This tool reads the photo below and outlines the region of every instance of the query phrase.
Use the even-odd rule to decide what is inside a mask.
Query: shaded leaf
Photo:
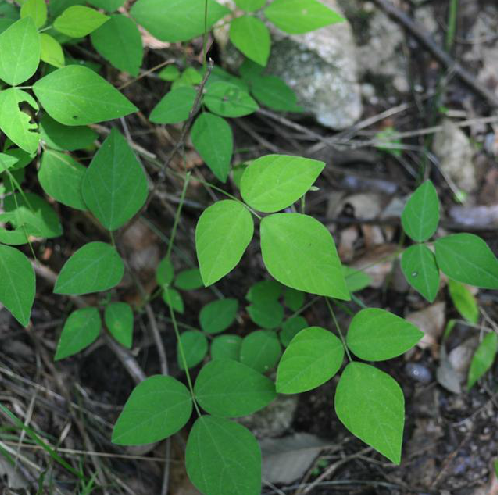
[[[308,324],[305,318],[301,316],[297,316],[290,318],[282,324],[282,328],[280,332],[280,339],[284,347],[287,347],[294,337],[303,329],[308,327]]]
[[[284,315],[284,308],[278,301],[269,299],[270,300],[258,300],[246,308],[253,322],[260,327],[267,329],[277,328],[282,323]]]
[[[166,438],[180,430],[190,418],[192,407],[191,395],[186,387],[180,382],[169,376],[157,375],[148,378],[139,384],[133,391],[127,401],[114,427],[112,438],[112,442],[119,445],[141,445],[158,441]]]
[[[282,352],[281,345],[278,339],[276,332],[267,330],[261,330],[252,332],[243,339],[240,351],[240,362],[252,368],[261,373],[263,373],[271,369],[277,364]]]
[[[196,96],[196,92],[194,88],[190,87],[179,87],[168,92],[153,109],[149,117],[150,121],[154,123],[165,124],[177,123],[187,120],[195,102]]]
[[[65,126],[56,121],[46,114],[43,114],[40,123],[41,136],[46,145],[57,150],[65,150],[72,151],[86,148],[93,144],[99,135],[92,129],[86,126]]]
[[[257,76],[251,78],[251,89],[252,93],[259,103],[274,110],[286,112],[301,112],[304,110],[298,105],[296,95],[292,89],[280,78],[275,76]]]
[[[168,286],[163,288],[162,297],[165,303],[176,312],[183,314],[184,310],[184,304],[183,299],[180,293],[173,288]]]
[[[180,369],[185,371],[185,363],[188,368],[192,368],[201,362],[207,354],[208,348],[208,344],[206,336],[201,331],[195,330],[189,330],[184,332],[180,336],[180,341],[177,346],[177,361]],[[183,354],[180,346],[180,344],[183,349]]]
[[[101,321],[99,311],[96,307],[76,309],[67,319],[64,325],[57,347],[56,353],[54,357],[55,361],[69,357],[77,353],[91,344],[98,338],[101,328]]]
[[[82,191],[84,200],[89,209],[108,230],[113,231],[124,225],[137,213],[144,204],[148,195],[148,183],[146,175],[125,138],[117,130],[113,129],[93,158],[83,180]]]
[[[202,330],[210,334],[214,334],[222,332],[228,328],[235,320],[238,309],[238,301],[233,298],[224,298],[219,300],[208,303],[200,311],[199,319]]]
[[[174,278],[174,268],[171,261],[169,257],[164,257],[161,261],[156,269],[156,280],[159,285],[164,286],[171,284]]]
[[[223,117],[241,117],[255,112],[258,108],[257,104],[248,93],[237,85],[229,82],[219,81],[210,84],[207,88],[203,101],[209,110],[214,113]]]
[[[87,210],[81,191],[81,187],[86,168],[79,164],[70,156],[57,151],[46,149],[43,153],[41,162],[41,166],[38,173],[38,177],[40,184],[44,191],[58,201],[66,205],[76,209]]]
[[[75,252],[64,265],[58,276],[54,290],[57,294],[80,295],[95,292],[105,291],[117,285],[122,279],[124,272],[124,265],[122,260],[114,247],[108,244],[98,241],[94,241],[86,244]]]
[[[246,299],[252,303],[257,303],[266,301],[270,300],[275,301],[280,297],[283,291],[284,287],[279,283],[273,280],[265,280],[263,281],[259,281],[252,285],[246,295]]]
[[[284,303],[287,307],[293,311],[297,311],[303,306],[305,299],[305,295],[303,292],[292,289],[287,287],[284,293]]]
[[[131,19],[123,15],[118,14],[110,16],[109,20],[91,34],[91,40],[93,45],[99,54],[119,70],[127,72],[134,76],[138,75],[143,56],[143,52],[141,36],[137,26]]]
[[[320,327],[309,327],[299,332],[292,340],[285,351],[278,366],[276,386],[279,393],[290,394],[298,393],[314,389],[331,379],[341,367],[345,352],[344,347],[338,338],[330,332]]]
[[[266,0],[235,0],[235,4],[241,9],[246,11],[249,12],[257,10],[261,8],[266,4]]]
[[[226,182],[230,169],[233,150],[233,135],[230,125],[221,117],[208,113],[202,113],[195,121],[191,130],[191,139],[194,147],[216,177],[222,182]]]
[[[178,289],[185,290],[194,290],[203,287],[202,279],[200,273],[199,269],[194,269],[184,270],[178,274],[175,280],[175,285]]]
[[[4,305],[11,313],[18,322],[25,327],[28,325],[35,294],[35,274],[32,265],[23,253],[12,247],[0,245],[0,279],[2,282],[0,285],[0,303]]]
[[[211,344],[211,355],[212,359],[232,359],[238,361],[240,358],[240,351],[242,342],[242,338],[237,335],[226,334],[228,335],[220,335],[214,338]]]
[[[105,324],[112,336],[120,343],[127,348],[131,348],[133,336],[133,311],[130,305],[124,302],[114,302],[105,307]]]

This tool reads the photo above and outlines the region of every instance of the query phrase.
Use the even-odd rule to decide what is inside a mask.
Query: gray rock
[[[468,138],[464,132],[454,123],[451,120],[447,119],[442,122],[442,130],[436,133],[433,145],[433,151],[440,161],[440,167],[443,173],[448,178],[454,182],[458,188],[466,192],[471,192],[475,190],[477,186],[477,182],[475,168],[473,161],[474,151]]]
[[[272,36],[272,47],[266,73],[282,78],[296,93],[300,104],[308,112],[314,115],[317,121],[330,128],[341,129],[349,127],[358,120],[362,112],[360,89],[357,78],[356,49],[350,24],[346,22],[328,26],[313,32],[300,35],[290,35],[279,30],[268,23]],[[242,58],[228,41],[228,27],[215,30],[215,35],[222,49],[225,64],[232,70],[236,70],[242,61]],[[336,0],[321,0],[326,5],[337,12],[342,13]],[[220,2],[232,7],[230,0],[224,0]]]

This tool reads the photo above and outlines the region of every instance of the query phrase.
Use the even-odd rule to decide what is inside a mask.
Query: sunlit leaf
[[[263,373],[273,368],[277,363],[282,353],[281,344],[275,331],[265,330],[253,331],[243,339],[240,351],[240,362],[250,367],[261,373]]]
[[[277,369],[277,379],[276,384],[278,393],[293,394],[314,389],[331,379],[341,367],[345,352],[344,347],[339,339],[330,332],[320,327],[310,327],[301,331],[292,339],[284,353]]]
[[[250,367],[230,359],[216,359],[211,361],[201,369],[194,386],[194,394],[201,407],[211,414],[227,417],[238,417],[251,414],[265,407],[276,397],[275,386],[273,382]]]
[[[219,300],[208,303],[200,311],[199,319],[202,330],[210,334],[214,334],[222,332],[228,328],[235,320],[238,309],[238,301],[233,298],[224,298]]]
[[[349,363],[343,372],[336,390],[334,402],[336,414],[340,420],[348,430],[363,441],[377,450],[395,464],[399,464],[401,460],[401,451],[405,412],[403,392],[398,384],[392,377],[372,366],[361,363]]]
[[[105,323],[112,336],[120,343],[127,348],[131,348],[133,336],[133,311],[130,305],[124,302],[114,302],[105,307]]]
[[[188,330],[180,334],[180,340],[177,346],[177,359],[180,370],[185,370],[185,363],[188,368],[192,368],[201,362],[207,354],[208,348],[208,343],[205,334],[198,330]]]
[[[264,23],[256,17],[247,15],[234,18],[230,25],[230,39],[234,46],[240,50],[245,56],[259,64],[265,66],[269,57],[271,44],[270,33],[268,29]]]
[[[401,259],[401,268],[409,284],[430,302],[434,301],[439,290],[439,271],[434,254],[428,247],[422,244],[409,246],[403,253]]]
[[[109,17],[93,9],[83,6],[78,5],[68,7],[61,15],[56,18],[53,24],[54,29],[63,34],[72,38],[81,38],[91,33],[108,21]]]

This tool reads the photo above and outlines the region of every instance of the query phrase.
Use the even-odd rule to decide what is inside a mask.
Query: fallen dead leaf
[[[437,354],[437,351],[439,339],[444,329],[445,319],[445,302],[439,302],[434,304],[433,304],[422,310],[408,314],[405,318],[419,328],[424,334],[424,336],[417,345],[422,348],[432,348],[433,354]]]

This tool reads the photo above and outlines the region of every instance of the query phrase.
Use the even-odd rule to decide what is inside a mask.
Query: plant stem
[[[352,359],[348,348],[342,332],[339,325],[332,307],[330,303],[330,298],[326,297],[325,296],[325,300],[332,317],[335,326],[337,330],[345,350],[347,355],[350,362],[352,362]]]

